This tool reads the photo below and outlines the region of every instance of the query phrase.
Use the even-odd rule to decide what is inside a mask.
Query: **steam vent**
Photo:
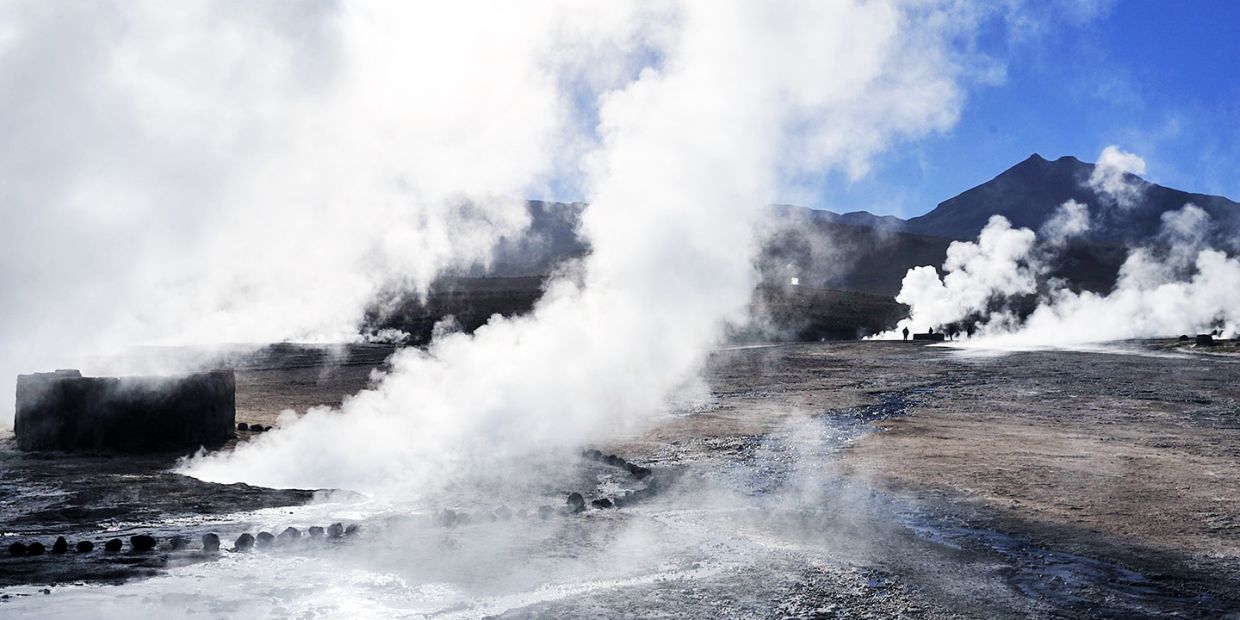
[[[142,452],[188,449],[221,444],[233,437],[235,410],[235,378],[231,369],[171,377],[83,377],[78,370],[59,370],[52,372],[17,376],[15,432],[18,447],[23,450],[107,450]]]

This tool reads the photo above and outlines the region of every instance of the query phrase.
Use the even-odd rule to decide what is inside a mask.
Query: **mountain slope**
[[[1095,219],[1093,228],[1084,238],[1094,242],[1131,244],[1151,241],[1157,236],[1163,213],[1179,209],[1190,202],[1207,211],[1215,223],[1217,242],[1228,242],[1240,227],[1240,204],[1223,197],[1184,192],[1148,182],[1134,175],[1123,174],[1124,181],[1141,191],[1136,205],[1126,209],[1115,204],[1114,200],[1090,187],[1089,180],[1097,166],[1069,156],[1049,161],[1036,154],[988,181],[941,203],[929,213],[907,220],[900,230],[955,239],[974,239],[991,216],[997,214],[1005,216],[1016,226],[1038,230],[1062,202],[1072,199],[1088,205]]]

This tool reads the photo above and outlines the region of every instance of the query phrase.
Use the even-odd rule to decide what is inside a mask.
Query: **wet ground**
[[[500,508],[465,492],[450,519],[437,507],[421,510],[351,495],[205,484],[167,472],[171,457],[35,456],[14,453],[10,440],[0,440],[0,525],[4,541],[103,538],[137,532],[193,535],[193,549],[78,557],[0,558],[0,613],[39,617],[115,617],[122,614],[211,617],[624,617],[1240,617],[1240,360],[1167,343],[1130,343],[1108,351],[968,352],[897,342],[855,342],[748,348],[717,352],[707,373],[710,395],[691,394],[641,436],[597,447],[653,470],[645,479],[598,460],[563,454],[533,468],[540,480],[528,500]],[[293,349],[265,357],[238,358],[238,420],[271,424],[282,408],[333,402],[363,386],[386,351],[365,347],[327,353]],[[262,552],[200,554],[196,536],[218,531],[227,550],[238,533],[338,522],[362,525],[354,538],[277,544]],[[637,497],[619,510],[593,509],[562,515],[565,495],[574,489],[592,498]],[[557,514],[538,516],[542,505],[555,506]]]

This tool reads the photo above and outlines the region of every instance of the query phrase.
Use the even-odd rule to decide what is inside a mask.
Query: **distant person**
[[[927,334],[934,334],[934,332],[933,327],[929,327],[928,330]]]
[[[965,332],[967,337],[972,338],[975,333],[975,325],[971,323],[966,326]]]
[[[910,331],[907,326],[905,327],[904,327],[902,331],[904,340],[907,341],[909,337]]]

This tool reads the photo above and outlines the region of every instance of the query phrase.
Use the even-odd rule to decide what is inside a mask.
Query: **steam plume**
[[[674,5],[671,32],[655,51],[662,63],[645,67],[633,81],[602,94],[597,101],[599,144],[588,156],[585,180],[590,205],[583,216],[583,230],[594,248],[577,281],[556,281],[529,317],[493,321],[471,336],[457,334],[438,341],[426,352],[408,350],[395,357],[394,370],[375,387],[348,400],[341,410],[318,409],[234,453],[196,459],[185,467],[190,474],[212,480],[242,480],[276,486],[340,486],[375,489],[397,484],[407,496],[434,493],[454,483],[458,475],[540,449],[564,446],[630,429],[661,409],[668,393],[694,376],[725,322],[740,320],[754,284],[752,258],[754,225],[760,206],[776,202],[783,178],[836,165],[857,173],[891,137],[916,135],[952,124],[960,101],[955,81],[958,70],[947,45],[954,31],[948,13],[920,3],[792,3],[779,5],[691,2]]]
[[[1162,229],[1150,245],[1132,249],[1120,269],[1114,289],[1106,294],[1072,290],[1063,283],[1046,278],[1047,264],[1068,238],[1085,232],[1089,225],[1089,208],[1072,200],[1062,205],[1042,228],[1043,243],[1029,229],[1012,229],[1005,218],[994,216],[975,242],[954,242],[949,248],[942,278],[932,266],[909,269],[897,300],[911,305],[911,316],[900,324],[918,330],[963,322],[973,322],[989,344],[1038,345],[1061,345],[1220,331],[1226,337],[1240,332],[1240,260],[1208,245],[1214,223],[1204,210],[1190,203],[1162,215]],[[1095,206],[1100,209],[1129,209],[1139,204],[1143,180],[1122,175],[1115,160],[1132,169],[1145,169],[1141,158],[1108,146],[1102,158],[1114,160],[1107,166],[1099,165],[1088,183],[1099,188],[1112,203]],[[1036,295],[1037,304],[1026,318],[1013,313],[1009,302],[1018,297]]]

